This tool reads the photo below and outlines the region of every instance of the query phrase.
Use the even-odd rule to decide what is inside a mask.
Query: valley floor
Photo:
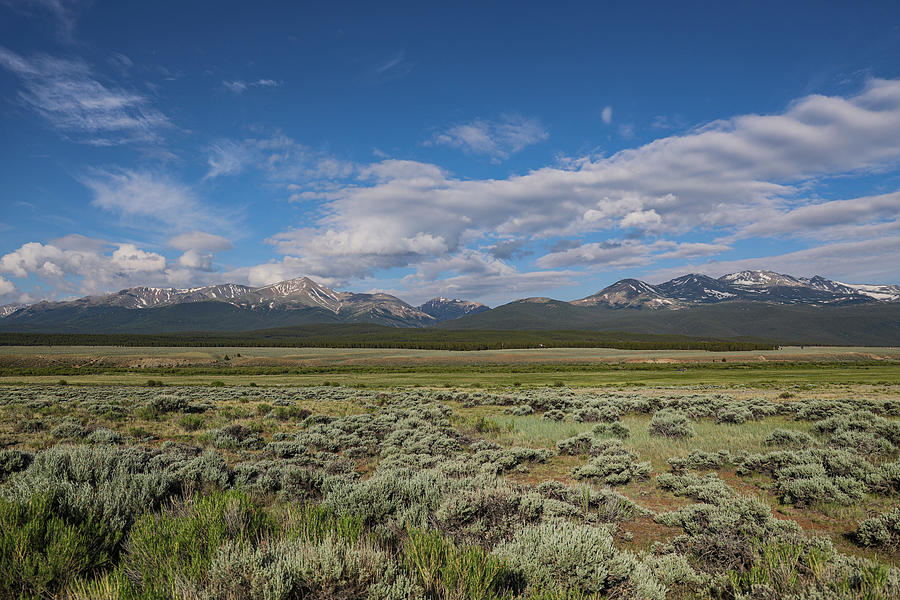
[[[847,363],[848,348],[837,362],[730,369],[683,365],[691,381],[657,383],[675,372],[669,365],[607,372],[525,369],[520,373],[457,371],[358,372],[340,361],[327,386],[280,385],[323,382],[324,374],[246,375],[203,375],[167,374],[148,376],[146,370],[66,376],[66,385],[12,383],[53,379],[49,376],[4,376],[0,400],[0,597],[123,598],[280,598],[309,597],[434,598],[774,598],[778,597],[893,598],[900,596],[900,387],[897,364]],[[591,384],[592,377],[617,375],[610,385]],[[207,350],[219,363],[228,349]]]

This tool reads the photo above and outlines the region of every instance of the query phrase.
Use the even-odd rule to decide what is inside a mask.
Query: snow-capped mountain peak
[[[436,297],[417,307],[421,311],[433,317],[439,322],[454,319],[471,314],[487,311],[488,307],[480,303],[457,299],[450,299],[443,297]]]
[[[570,302],[579,306],[588,306],[607,305],[618,308],[637,308],[641,307],[654,308],[674,307],[677,303],[659,292],[656,288],[642,281],[635,279],[623,279],[588,297]]]
[[[345,293],[339,293],[306,277],[292,279],[278,282],[254,290],[253,294],[265,302],[287,300],[310,306],[319,306],[335,313],[340,311]]]
[[[751,287],[774,287],[778,286],[795,287],[804,287],[804,282],[797,278],[767,270],[746,270],[740,272],[727,274],[719,278],[719,280],[733,285]]]
[[[881,301],[892,302],[896,302],[900,301],[900,285],[880,285],[858,284],[851,284],[836,282],[832,282],[853,290],[862,295],[870,297]]]

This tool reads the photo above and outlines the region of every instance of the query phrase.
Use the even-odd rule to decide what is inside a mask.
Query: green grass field
[[[777,596],[890,599],[900,596],[900,368],[895,349],[796,348],[761,357],[596,350],[469,352],[263,349],[6,348],[0,354],[0,597],[128,600],[268,597],[361,597],[390,587],[393,598],[481,600],[623,598],[682,599],[744,598],[763,584]],[[659,433],[673,414],[688,424],[688,433]]]

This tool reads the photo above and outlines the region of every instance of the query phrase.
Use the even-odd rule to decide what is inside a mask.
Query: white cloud
[[[872,239],[823,244],[816,247],[788,253],[739,259],[730,261],[712,261],[704,263],[690,263],[655,271],[646,277],[650,282],[660,282],[685,273],[692,272],[718,276],[747,269],[768,269],[797,276],[811,277],[817,274],[849,283],[896,283],[900,278],[900,234]]]
[[[900,191],[887,194],[840,200],[812,202],[768,215],[739,229],[732,238],[769,237],[784,235],[801,235],[812,236],[818,239],[835,236],[848,237],[858,234],[860,225],[877,223],[897,225],[900,220]]]
[[[63,59],[41,54],[28,59],[0,46],[0,65],[18,76],[22,84],[19,99],[57,129],[78,141],[95,145],[113,145],[132,142],[150,142],[158,140],[158,130],[171,125],[168,118],[152,106],[150,100],[140,93],[100,83],[85,62],[77,59]]]
[[[12,282],[0,276],[0,297],[7,296],[17,291],[16,285]]]
[[[123,244],[114,250],[111,256],[111,263],[117,268],[125,272],[134,273],[159,272],[165,270],[166,264],[166,259],[161,255],[141,250],[132,244]]]
[[[204,179],[236,174],[250,168],[259,169],[269,182],[290,192],[289,201],[301,201],[320,198],[357,173],[359,167],[354,163],[336,158],[329,153],[306,146],[281,133],[276,133],[270,137],[250,138],[241,141],[221,140],[210,146],[208,159],[209,169]]]
[[[512,298],[530,296],[535,293],[572,285],[577,275],[574,271],[544,270],[524,272],[490,255],[474,250],[464,250],[455,255],[422,263],[415,273],[404,278],[399,283],[403,286],[391,292],[416,303],[438,296],[472,299],[495,304],[507,301]]]
[[[195,230],[180,234],[170,239],[168,244],[177,249],[184,251],[192,250],[217,252],[232,249],[233,245],[229,240],[221,236],[200,231]]]
[[[611,106],[605,106],[601,113],[601,117],[603,122],[608,125],[611,124],[612,120],[613,111]]]
[[[279,87],[283,82],[271,79],[259,79],[257,80],[248,82],[243,80],[234,80],[230,81],[226,80],[222,81],[223,86],[236,94],[241,94],[251,87]]]
[[[305,262],[295,257],[287,256],[279,260],[248,267],[241,267],[225,273],[224,277],[230,281],[244,282],[254,287],[259,287],[286,280],[306,276],[313,277],[316,281],[327,286],[342,286],[347,280],[322,274],[310,272]]]
[[[227,229],[232,226],[225,217],[217,214],[198,200],[190,187],[171,180],[166,176],[148,172],[123,169],[117,170],[104,170],[96,169],[81,182],[93,192],[92,205],[119,215],[127,222],[138,224],[145,230],[147,220],[161,224],[168,229],[186,230],[205,225],[220,229]]]
[[[238,94],[242,93],[246,90],[248,86],[246,82],[240,80],[228,81],[227,80],[222,82],[225,87],[231,91]]]
[[[662,217],[653,209],[643,211],[639,210],[626,214],[620,222],[620,226],[624,228],[632,227],[646,229],[658,226],[662,223]]]
[[[468,123],[453,126],[444,132],[436,134],[426,145],[444,145],[461,149],[474,154],[486,155],[495,160],[505,159],[529,146],[547,140],[549,135],[545,128],[538,119],[526,118],[516,115],[506,115],[497,121],[478,119]]]
[[[302,260],[309,273],[339,271],[341,277],[365,277],[382,268],[414,265],[455,254],[488,234],[509,239],[536,239],[560,236],[607,235],[617,237],[616,229],[634,227],[652,228],[655,234],[677,236],[694,231],[716,232],[724,238],[706,246],[657,246],[648,254],[628,242],[617,250],[590,245],[565,257],[565,265],[580,256],[588,264],[641,264],[693,248],[701,254],[714,254],[728,247],[727,235],[807,205],[799,191],[814,189],[823,177],[860,174],[895,167],[900,159],[900,81],[873,80],[858,94],[849,98],[810,96],[791,104],[781,115],[743,115],[605,157],[586,156],[504,179],[467,180],[455,178],[434,165],[411,161],[385,160],[358,170],[357,181],[327,190],[318,221],[274,235],[271,240],[279,251]],[[868,204],[886,219],[891,209],[893,196]],[[544,263],[564,261],[559,255]]]
[[[377,84],[384,83],[402,78],[411,73],[415,65],[413,62],[407,59],[405,50],[400,50],[391,57],[376,64],[368,70],[366,77],[370,83]]]
[[[178,258],[178,264],[191,269],[195,269],[205,271],[212,271],[212,254],[202,254],[195,250],[188,250]]]
[[[730,249],[728,245],[720,244],[679,242],[660,240],[648,243],[627,239],[625,240],[608,240],[604,242],[583,244],[577,247],[547,254],[538,259],[537,264],[546,268],[555,268],[582,265],[589,265],[597,267],[616,268],[643,266],[659,260],[714,255]]]
[[[5,4],[13,9],[31,16],[43,16],[48,14],[56,24],[58,35],[65,41],[72,42],[72,35],[76,25],[75,7],[79,4],[79,0],[11,0]]]
[[[230,140],[222,140],[211,145],[208,150],[209,154],[207,161],[210,168],[203,179],[208,179],[223,176],[240,174],[255,158],[253,151],[245,146]]]
[[[0,257],[0,273],[21,279],[36,278],[54,291],[56,296],[77,293],[82,295],[106,293],[137,285],[171,286],[202,285],[214,282],[221,282],[221,274],[211,273],[211,255],[189,250],[175,263],[171,263],[161,254],[140,248],[131,243],[118,243],[95,246],[84,244],[77,248],[64,248],[48,243],[30,242]]]

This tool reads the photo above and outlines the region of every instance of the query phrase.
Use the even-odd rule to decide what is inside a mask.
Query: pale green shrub
[[[122,442],[122,435],[115,431],[105,428],[97,428],[90,432],[86,439],[87,443],[98,444],[118,444]]]
[[[625,448],[620,440],[611,439],[592,444],[591,453],[594,457],[587,463],[573,470],[572,475],[574,479],[590,479],[613,485],[625,484],[635,479],[644,479],[649,476],[652,469],[650,462],[638,462],[638,458],[635,453]]]
[[[30,465],[33,459],[33,454],[29,452],[17,450],[0,450],[0,484],[9,476],[25,469]]]
[[[712,504],[720,504],[736,496],[735,492],[715,474],[711,474],[701,477],[691,473],[679,474],[662,473],[656,478],[658,485],[677,496],[685,496],[701,502]]]
[[[816,445],[816,443],[810,435],[802,431],[790,430],[780,428],[776,428],[766,437],[763,443],[770,446],[785,446],[791,448],[808,448]]]
[[[770,539],[801,531],[795,522],[774,519],[767,505],[754,497],[717,495],[713,503],[693,504],[672,512],[659,514],[654,518],[657,522],[672,527],[681,527],[685,534],[673,539],[673,547],[692,556],[705,569],[713,572],[718,570],[740,568],[752,564],[755,557],[752,545],[753,541]]]
[[[347,542],[332,536],[318,542],[265,540],[260,544],[252,546],[233,542],[224,545],[212,561],[207,581],[203,584],[200,597],[211,600],[292,600],[296,598],[368,598],[374,600],[394,600],[423,598],[422,591],[403,571],[389,554],[366,541]]]
[[[630,437],[630,431],[627,426],[617,421],[613,422],[599,423],[593,427],[593,432],[596,436],[601,437],[609,436],[613,437],[617,437],[622,439],[626,439]]]
[[[632,554],[616,549],[608,529],[574,524],[564,521],[557,521],[521,528],[510,541],[498,545],[493,552],[512,571],[520,573],[532,594],[544,592],[573,592],[583,594],[607,594],[611,597],[653,600],[664,600],[668,588],[657,578],[649,567]]]
[[[706,452],[698,449],[694,449],[689,453],[687,457],[671,457],[667,461],[673,471],[680,471],[688,469],[701,470],[718,469],[731,461],[731,454],[728,450],[723,450],[715,452]]]
[[[662,409],[655,412],[648,426],[649,432],[653,435],[678,438],[685,437],[691,437],[695,434],[686,414],[672,409]]]
[[[900,550],[900,507],[896,507],[891,510],[876,517],[870,518],[860,522],[855,535],[856,542],[864,546],[871,546],[880,547],[890,551]]]

